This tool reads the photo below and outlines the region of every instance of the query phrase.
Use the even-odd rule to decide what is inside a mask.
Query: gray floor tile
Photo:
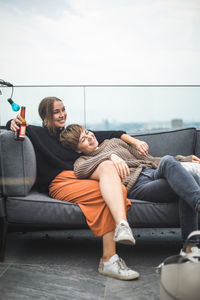
[[[86,273],[83,269],[76,267],[72,267],[68,268],[67,266],[59,265],[48,266],[38,265],[21,265],[15,264],[10,266],[8,270],[5,272],[0,281],[1,300],[28,299],[26,300],[39,299],[103,299],[105,286],[105,279],[100,276],[94,276],[94,273],[92,269],[88,268]]]
[[[175,231],[171,231],[154,230],[151,234],[151,230],[135,230],[134,232],[137,242],[135,247],[124,245],[117,245],[117,253],[125,260],[128,266],[140,272],[141,277],[137,280],[127,282],[102,276],[97,271],[100,255],[101,257],[101,239],[94,238],[91,232],[87,230],[85,231],[66,231],[22,233],[9,233],[7,242],[5,262],[0,263],[0,300],[31,300],[35,299],[40,300],[74,300],[84,299],[107,300],[129,299],[138,300],[159,300],[159,285],[160,275],[155,272],[155,267],[165,258],[173,254],[177,254],[180,249],[180,233]]]
[[[4,264],[0,263],[0,278],[3,276],[8,269],[10,265],[8,264]]]

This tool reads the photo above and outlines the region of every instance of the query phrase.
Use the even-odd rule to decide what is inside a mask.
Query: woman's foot
[[[101,258],[98,270],[100,274],[115,278],[123,280],[131,280],[135,279],[139,277],[139,273],[127,267],[123,259],[122,259],[116,254],[110,258],[108,262],[103,262]]]
[[[185,255],[191,253],[195,253],[193,254],[198,253],[200,254],[200,248],[195,244],[191,244],[187,245],[188,246],[182,248],[180,252],[180,255],[184,256]]]
[[[124,244],[128,244],[135,245],[136,242],[133,236],[132,230],[131,229],[127,221],[123,220],[117,225],[117,226],[115,230],[114,237],[114,241],[117,242]]]
[[[184,256],[185,255],[191,253],[198,254],[196,253],[200,254],[200,231],[198,230],[194,231],[192,231],[188,236],[183,246],[183,247],[180,252],[180,255]]]

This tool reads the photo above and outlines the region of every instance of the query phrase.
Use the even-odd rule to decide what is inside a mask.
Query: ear
[[[46,117],[43,121],[44,126],[47,126],[47,122]]]
[[[82,151],[77,149],[76,152],[80,154],[82,153]]]

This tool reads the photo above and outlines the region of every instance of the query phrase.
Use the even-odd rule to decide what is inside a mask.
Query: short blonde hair
[[[76,152],[79,141],[81,133],[84,129],[84,127],[80,125],[76,124],[71,124],[67,126],[65,130],[63,130],[60,134],[60,141],[62,145],[66,148],[75,150]]]

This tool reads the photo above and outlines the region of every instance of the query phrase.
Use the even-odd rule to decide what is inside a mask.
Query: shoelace
[[[132,233],[130,227],[122,223],[121,223],[119,227],[117,227],[116,233],[117,235],[120,230],[120,228],[124,228],[123,227],[127,229],[130,233]]]
[[[120,224],[120,226],[118,226],[116,227],[115,236],[119,234],[118,233],[120,230],[121,226],[124,227],[122,226],[126,226],[124,224]]]
[[[196,246],[191,248],[191,252],[195,254],[198,253],[200,253],[200,248],[199,248]]]
[[[117,262],[119,266],[122,270],[127,270],[127,271],[131,269],[129,268],[128,268],[123,259],[119,258]]]

